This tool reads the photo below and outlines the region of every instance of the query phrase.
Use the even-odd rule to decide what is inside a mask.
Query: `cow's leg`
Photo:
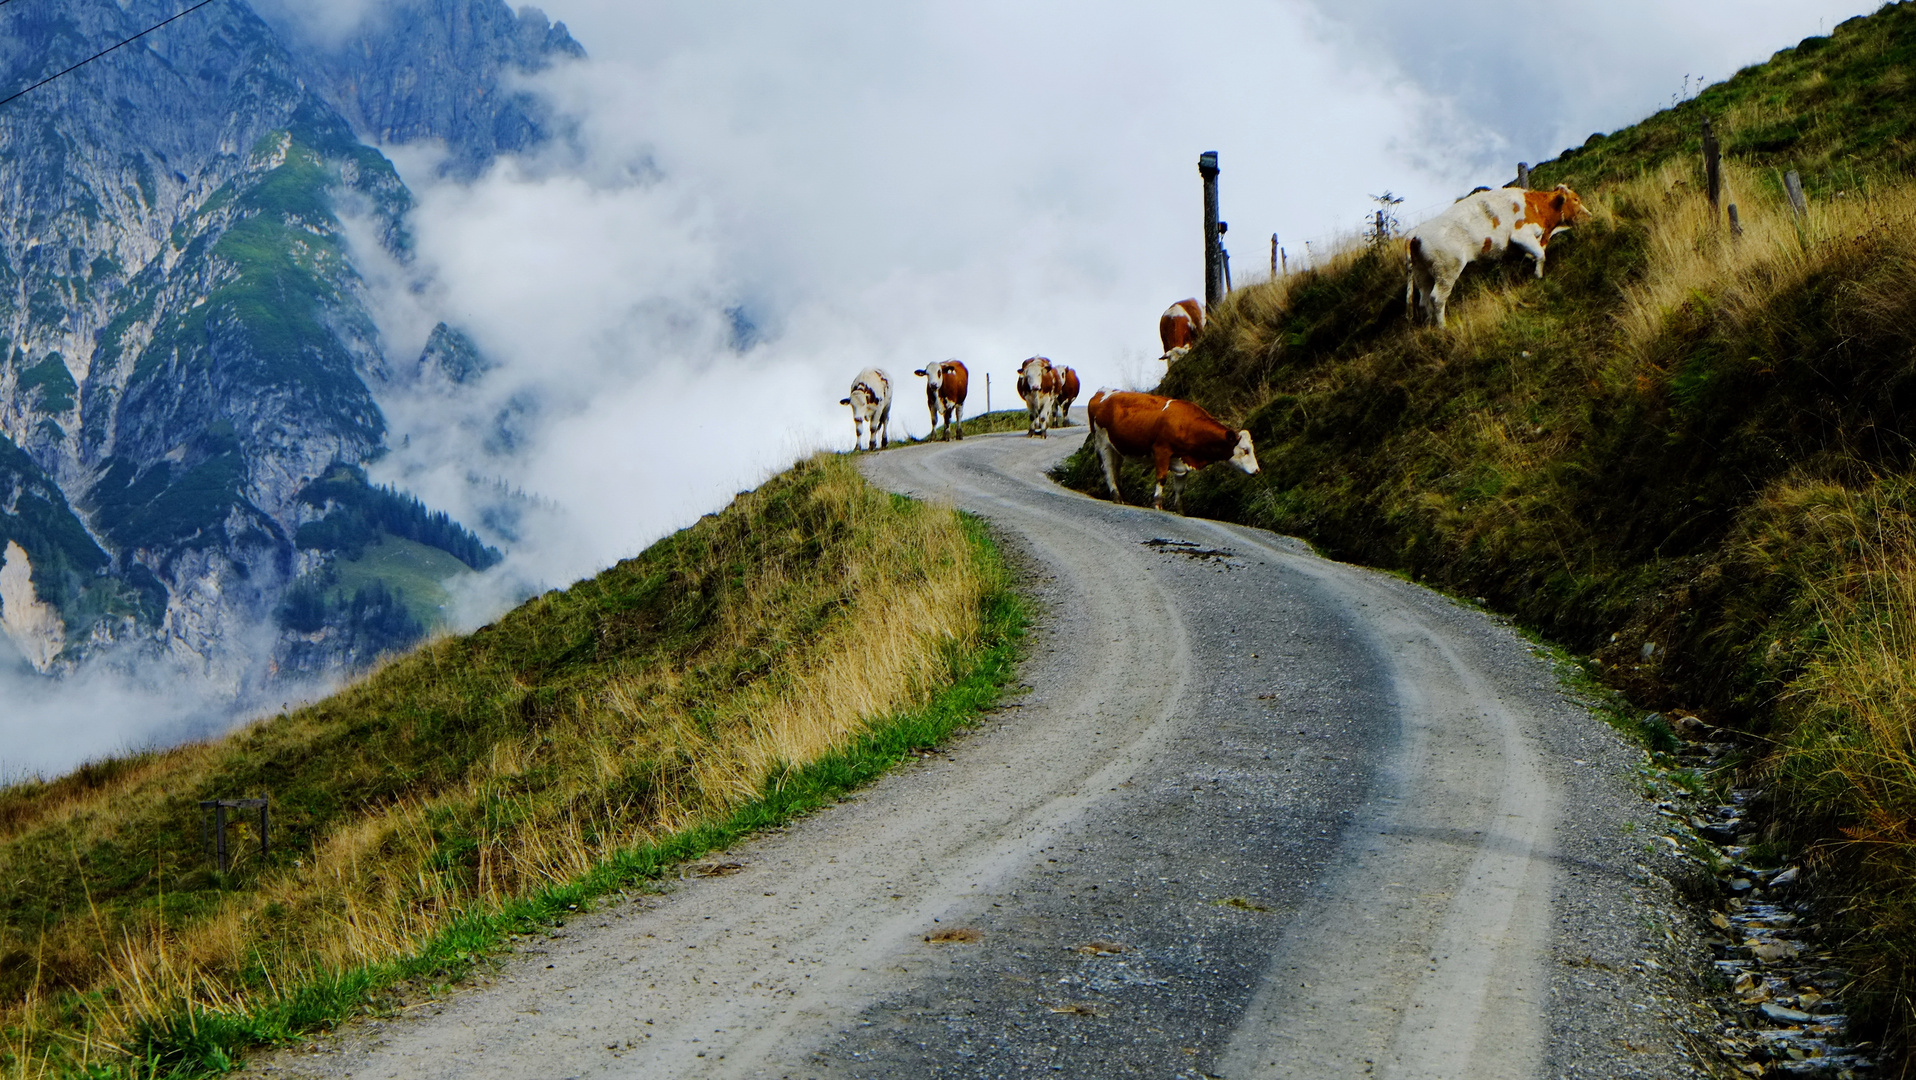
[[[1417,265],[1415,272],[1416,279],[1415,283],[1420,307],[1426,323],[1437,323],[1439,318],[1435,296],[1437,281],[1437,274],[1429,265],[1421,262]]]
[[[963,410],[963,403],[948,403],[947,424],[948,431],[954,431],[957,439],[963,440],[962,416]]]
[[[1153,498],[1154,509],[1163,510],[1163,497],[1166,479],[1171,467],[1172,452],[1168,446],[1160,445],[1154,448],[1154,461],[1156,481]]]
[[[889,403],[883,410],[879,413],[874,431],[874,449],[889,446]]]
[[[1119,487],[1116,463],[1117,451],[1107,432],[1094,423],[1092,427],[1092,435],[1095,451],[1102,465],[1105,478],[1113,503],[1123,503]]]
[[[1183,490],[1186,477],[1191,470],[1183,459],[1174,457],[1171,462],[1170,471],[1170,479],[1174,504],[1179,515],[1184,515]]]
[[[1534,261],[1536,278],[1542,278],[1544,274],[1546,251],[1545,241],[1540,226],[1534,223],[1528,223],[1512,232],[1511,243],[1531,255]]]
[[[1430,300],[1432,319],[1439,328],[1446,328],[1446,315],[1447,301],[1453,290],[1460,275],[1446,275],[1447,280],[1441,279],[1433,283],[1430,294]]]

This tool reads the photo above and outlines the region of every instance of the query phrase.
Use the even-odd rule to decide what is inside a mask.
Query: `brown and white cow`
[[[914,375],[927,378],[927,401],[931,416],[931,435],[936,435],[942,415],[947,437],[963,438],[962,413],[968,390],[968,370],[962,362],[953,359],[914,371]]]
[[[1259,471],[1249,430],[1229,430],[1195,403],[1146,393],[1100,389],[1087,404],[1093,443],[1100,459],[1113,501],[1122,502],[1117,479],[1118,456],[1150,456],[1154,462],[1157,484],[1153,498],[1154,507],[1162,510],[1165,479],[1169,475],[1178,512],[1183,514],[1182,491],[1185,475],[1209,464],[1226,461],[1250,476]]]
[[[1058,386],[1052,409],[1051,423],[1060,427],[1069,425],[1069,410],[1079,394],[1081,388],[1078,376],[1074,369],[1068,366],[1059,366],[1055,368],[1057,374]]]
[[[1465,267],[1473,261],[1501,258],[1510,245],[1517,244],[1541,262],[1544,252],[1535,232],[1525,229],[1525,191],[1513,188],[1475,190],[1436,217],[1411,229],[1407,247],[1408,276],[1406,300],[1413,322],[1420,311],[1436,326],[1445,326],[1447,301]]]
[[[1034,355],[1021,365],[1016,383],[1018,392],[1028,407],[1028,437],[1046,438],[1049,418],[1058,389],[1057,374],[1049,358]]]
[[[1535,245],[1533,253],[1536,277],[1544,277],[1544,257],[1550,240],[1556,235],[1589,218],[1590,213],[1575,192],[1566,185],[1560,184],[1552,191],[1526,191],[1524,223],[1519,228]]]
[[[868,368],[861,371],[853,381],[849,396],[841,400],[841,404],[851,406],[855,433],[854,450],[859,449],[869,430],[869,448],[875,450],[888,445],[888,420],[892,397],[890,376],[881,368]]]
[[[1187,298],[1172,305],[1160,317],[1159,330],[1163,353],[1160,358],[1168,364],[1187,354],[1203,328],[1203,311],[1196,298]]]

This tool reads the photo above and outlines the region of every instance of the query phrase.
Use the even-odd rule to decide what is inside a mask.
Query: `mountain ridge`
[[[344,554],[296,538],[334,508],[300,496],[341,467],[373,494],[361,470],[384,454],[388,427],[379,397],[436,379],[480,379],[490,365],[453,326],[435,334],[418,360],[389,356],[343,218],[368,222],[386,258],[409,260],[411,194],[389,160],[366,140],[445,142],[449,172],[470,175],[495,158],[539,146],[556,123],[518,79],[584,50],[534,8],[515,14],[498,0],[408,0],[355,27],[334,52],[237,0],[186,17],[0,109],[0,323],[0,539],[17,540],[27,586],[0,600],[0,626],[43,675],[70,672],[100,653],[126,649],[185,665],[214,693],[240,697],[287,669],[318,674],[411,643],[425,627],[369,640],[352,625],[350,597],[324,631],[294,630],[280,616],[286,594]],[[23,85],[176,13],[154,0],[78,0],[59,9],[27,4],[1,11],[0,85]],[[445,518],[441,527],[405,526],[474,565],[471,552],[491,549],[472,531]]]

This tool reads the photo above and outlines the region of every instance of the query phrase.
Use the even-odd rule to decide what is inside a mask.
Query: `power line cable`
[[[90,56],[5,98],[0,98],[1,107],[71,72],[145,36],[215,1],[213,0],[200,0],[192,6],[136,34]],[[11,0],[0,0],[0,4],[13,2]]]

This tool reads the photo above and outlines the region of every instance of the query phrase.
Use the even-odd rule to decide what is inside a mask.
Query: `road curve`
[[[521,949],[481,986],[410,1015],[262,1059],[250,1073],[363,1078],[1061,1076],[1486,1078],[1687,1075],[1670,1023],[1680,991],[1665,930],[1678,918],[1655,854],[1632,836],[1647,811],[1629,787],[1635,754],[1560,690],[1551,670],[1508,628],[1409,583],[1318,558],[1299,543],[1256,530],[1104,503],[1055,487],[1042,473],[1080,441],[1069,428],[1044,441],[1010,435],[896,449],[862,459],[874,482],[985,515],[1014,554],[1044,610],[1022,677],[1030,688],[944,752],[892,775],[845,804],[739,846],[724,857],[744,869],[599,910]]]

